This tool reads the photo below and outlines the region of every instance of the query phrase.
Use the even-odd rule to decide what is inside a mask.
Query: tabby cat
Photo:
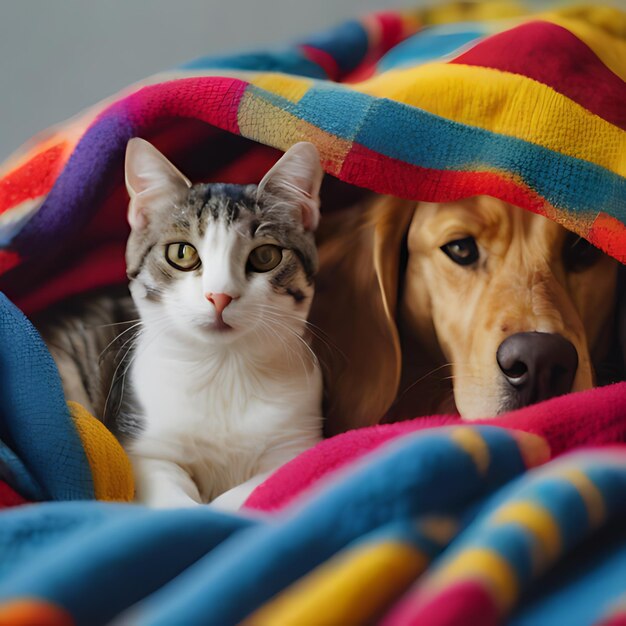
[[[155,507],[178,507],[210,502],[228,509],[238,508],[256,485],[275,469],[321,439],[322,374],[311,348],[307,321],[317,263],[314,235],[319,219],[319,189],[323,175],[317,151],[311,143],[295,143],[257,185],[193,184],[151,144],[137,137],[129,142],[126,155],[126,183],[131,198],[127,217],[131,227],[126,256],[131,298],[102,296],[93,299],[86,310],[43,323],[43,333],[60,368],[68,399],[77,399],[101,417],[121,439],[131,458],[135,475],[137,500]]]

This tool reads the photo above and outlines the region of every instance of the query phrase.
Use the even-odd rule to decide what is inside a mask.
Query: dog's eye
[[[566,239],[563,252],[564,263],[567,270],[573,272],[581,272],[593,266],[601,257],[603,252],[584,239],[575,235],[571,232]]]
[[[460,265],[466,266],[474,264],[479,258],[479,251],[475,239],[472,237],[467,237],[465,238],[451,241],[440,248],[451,260]]]

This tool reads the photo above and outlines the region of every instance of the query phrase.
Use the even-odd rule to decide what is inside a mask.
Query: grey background
[[[436,2],[425,0],[0,0],[0,162],[36,132],[63,120],[136,80],[199,56],[284,42],[372,10],[419,6]],[[613,0],[613,4],[624,4],[625,0]]]

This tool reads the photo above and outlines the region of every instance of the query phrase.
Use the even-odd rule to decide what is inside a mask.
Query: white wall
[[[36,132],[54,123],[61,121],[134,81],[156,72],[202,55],[280,43],[374,9],[418,5],[417,0],[0,0],[0,161]]]
[[[65,119],[138,79],[201,55],[281,43],[369,11],[432,4],[442,0],[0,0],[0,161],[36,132]],[[544,0],[528,0],[531,5],[542,7]],[[625,7],[626,0],[604,0]]]

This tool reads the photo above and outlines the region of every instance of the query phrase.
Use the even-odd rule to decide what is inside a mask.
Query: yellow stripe
[[[626,176],[626,133],[553,89],[526,77],[487,68],[436,62],[410,68],[390,71],[353,86],[358,91],[378,97],[383,97],[417,107],[450,120],[530,142],[563,154],[595,163],[622,176]]]
[[[503,611],[513,605],[518,594],[519,587],[517,577],[510,563],[496,552],[486,548],[472,548],[462,552],[438,571],[423,589],[429,594],[436,593],[445,586],[464,581],[482,581],[490,591],[496,605]]]
[[[309,123],[270,103],[260,99],[247,92],[243,95],[238,112],[238,123],[241,134],[248,138],[285,150],[298,141],[314,141],[324,157],[324,165],[327,172],[338,176],[346,156],[351,148],[352,142],[329,134]],[[259,124],[259,120],[264,120],[263,124]]]
[[[539,543],[539,549],[533,552],[533,562],[536,572],[545,566],[547,561],[552,561],[557,558],[561,549],[562,540],[559,526],[548,510],[535,502],[527,501],[518,501],[504,505],[494,513],[491,522],[496,525],[511,524],[518,524],[524,529],[533,534]]]
[[[497,20],[522,15],[527,12],[526,8],[522,3],[509,0],[491,0],[487,2],[447,2],[438,7],[434,2],[431,7],[420,12],[424,17],[425,23],[435,25],[459,22],[468,22],[490,20]]]
[[[480,434],[476,430],[466,426],[453,429],[450,438],[466,452],[471,456],[476,466],[479,473],[484,475],[489,467],[490,457],[489,449],[486,443]]]
[[[306,94],[313,84],[312,80],[282,74],[270,73],[264,73],[252,77],[250,81],[255,86],[282,97],[291,102],[296,103]]]
[[[367,624],[403,592],[426,567],[429,561],[426,556],[413,547],[397,542],[386,542],[380,544],[360,546],[339,555],[321,566],[305,577],[288,588],[284,592],[254,613],[243,623],[247,626],[301,626],[305,624],[336,626]]]
[[[115,501],[132,501],[134,494],[134,483],[131,462],[117,440],[105,426],[78,403],[70,401],[68,406],[85,451],[91,470],[95,495],[98,500]]]
[[[589,522],[591,526],[597,526],[601,524],[605,518],[606,514],[604,499],[601,493],[596,486],[585,473],[574,467],[569,467],[557,472],[556,477],[565,479],[569,482],[576,488],[584,502],[588,515]]]

